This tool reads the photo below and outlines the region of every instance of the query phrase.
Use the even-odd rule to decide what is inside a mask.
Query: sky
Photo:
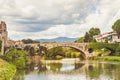
[[[76,0],[0,0],[0,20],[1,20],[5,21],[7,25],[8,35],[10,39],[17,40],[25,39],[29,38],[34,39],[38,39],[49,38],[47,39],[58,37],[69,37],[73,38],[80,37],[84,36],[85,32],[86,32],[92,27],[96,27],[100,28],[102,34],[103,33],[104,33],[112,31],[112,26],[117,19],[120,19],[120,0]]]

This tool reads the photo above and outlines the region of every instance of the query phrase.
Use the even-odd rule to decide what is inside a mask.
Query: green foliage
[[[14,65],[7,63],[7,62],[0,59],[0,80],[8,80],[12,79],[13,75],[14,76],[16,68]]]
[[[93,42],[94,41],[93,36],[100,34],[100,29],[98,28],[92,28],[94,27],[90,28],[89,32],[86,32],[86,33],[84,37],[84,42]]]
[[[62,56],[64,56],[64,51],[63,53],[62,47],[55,47],[53,48],[48,50],[48,54],[47,52],[46,57],[53,59],[57,59],[56,58],[57,55]]]
[[[96,50],[101,52],[101,49],[102,51],[107,52],[105,50],[111,51],[112,55],[114,55],[117,56],[119,52],[120,49],[119,44],[112,43],[111,45],[110,43],[91,43],[88,45],[88,48],[92,48],[95,51]],[[117,51],[118,53],[116,53]],[[103,49],[105,49],[103,50]]]
[[[75,42],[83,43],[84,41],[84,37],[82,37],[77,40]]]
[[[100,34],[100,29],[98,28],[93,28],[93,27],[89,30],[89,34],[93,35],[92,36]]]
[[[15,65],[18,69],[22,69],[26,67],[26,63],[27,61],[26,56],[26,52],[22,50],[11,49],[11,50],[7,52],[4,56],[2,56],[3,59],[10,63]]]
[[[112,27],[112,29],[118,33],[119,36],[120,34],[120,19],[116,21]]]
[[[24,39],[21,41],[25,44],[34,43],[41,43],[39,41],[30,39]]]
[[[114,56],[104,56],[100,57],[92,57],[93,60],[97,60],[110,61],[120,61],[120,57]]]
[[[115,55],[116,54],[118,56],[120,56],[120,44],[116,49]]]
[[[90,28],[90,30],[89,31],[85,33],[84,37],[82,37],[75,41],[76,42],[95,42],[95,39],[94,41],[93,36],[100,34],[100,29],[98,28],[92,28],[94,27]]]
[[[59,47],[54,47],[56,48],[49,49],[47,54],[46,55],[46,59],[56,59],[69,58],[80,58],[81,55],[80,52],[76,52],[76,51],[72,49]]]
[[[56,59],[62,59],[63,57],[64,56],[56,55]]]
[[[112,44],[106,43],[90,43],[88,46],[88,48],[93,48],[94,50],[106,48],[110,48],[114,50],[116,50],[116,47],[118,47],[118,44],[110,43]]]
[[[93,37],[92,35],[87,32],[86,33],[84,37],[84,42],[91,42]]]

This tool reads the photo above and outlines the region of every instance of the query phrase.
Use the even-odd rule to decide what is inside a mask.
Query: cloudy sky
[[[16,40],[26,38],[38,39],[45,38],[65,37],[79,37],[83,36],[86,31],[87,31],[92,27],[97,27],[101,29],[102,33],[112,31],[111,27],[116,20],[120,18],[120,0],[114,0],[116,1],[110,0],[0,0],[0,20],[4,20],[6,22],[8,30],[9,37],[12,39]]]

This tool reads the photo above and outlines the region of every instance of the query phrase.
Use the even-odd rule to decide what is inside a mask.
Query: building
[[[104,42],[113,43],[117,42],[120,43],[120,35],[119,35],[115,32],[109,32],[107,33],[96,35],[93,37],[97,42]]]
[[[6,24],[5,22],[1,21],[0,26],[0,39],[2,42],[2,44],[1,55],[5,54],[4,53],[4,49],[7,45],[8,35]]]

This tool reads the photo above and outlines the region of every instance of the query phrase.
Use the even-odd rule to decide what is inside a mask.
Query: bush
[[[16,68],[15,66],[8,63],[7,62],[0,59],[0,80],[8,80],[12,79],[13,75],[14,76]]]
[[[116,48],[116,53],[115,51],[116,56],[120,56],[120,45]]]
[[[64,57],[59,55],[58,55],[57,54],[56,59],[62,59]]]
[[[22,69],[25,68],[27,60],[26,59],[26,52],[22,50],[11,49],[11,50],[7,52],[4,56],[0,57],[2,58],[8,62],[14,64],[18,69]]]
[[[120,44],[112,43],[113,44],[107,43],[90,43],[88,46],[88,48],[92,48],[94,51],[98,51],[103,53],[107,53],[107,55],[109,51],[110,55],[115,55],[119,53],[116,53],[116,51],[119,52],[120,48],[118,48],[119,45]],[[116,50],[117,47],[118,49]]]

